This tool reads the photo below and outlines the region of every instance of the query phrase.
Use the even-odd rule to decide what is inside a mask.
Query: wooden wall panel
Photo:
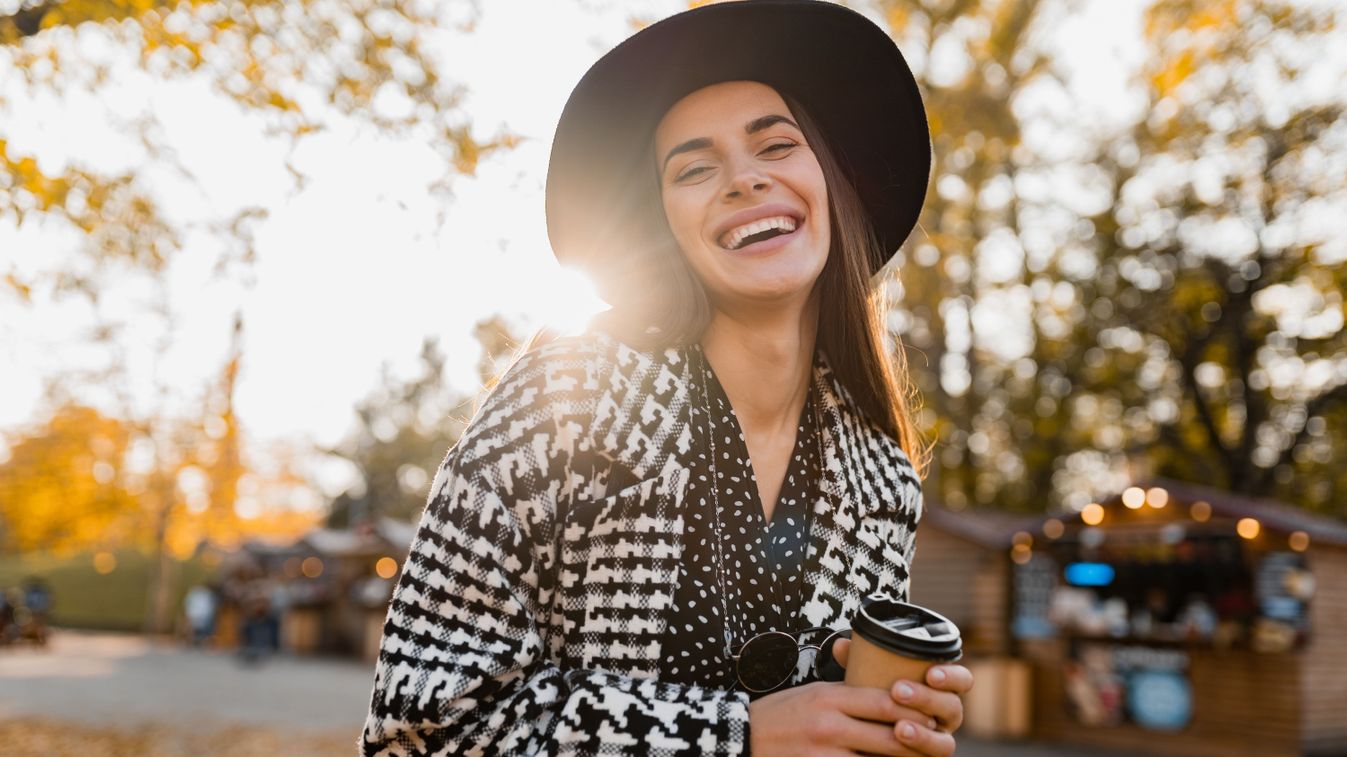
[[[1347,550],[1333,547],[1312,547],[1308,555],[1309,565],[1316,579],[1316,591],[1310,606],[1311,638],[1301,657],[1301,698],[1304,708],[1302,745],[1307,754],[1339,755],[1347,754]]]
[[[1007,652],[1007,558],[998,551],[992,551],[936,528],[924,525],[918,528],[916,552],[912,569],[911,600],[946,616],[961,628],[966,652],[971,655],[1003,654]]]

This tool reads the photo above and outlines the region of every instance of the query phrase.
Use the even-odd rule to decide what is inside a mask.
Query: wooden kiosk
[[[1004,699],[1029,693],[1028,733],[996,733],[1105,749],[1175,755],[1347,755],[1347,524],[1276,503],[1170,481],[1155,481],[1136,486],[1069,516],[1024,518],[997,513],[952,512],[931,506],[922,523],[913,573],[913,599],[947,615],[964,629],[970,663],[996,672],[1017,661],[1030,668],[1029,683],[1017,689],[994,674],[990,705],[1005,710]],[[969,723],[987,719],[975,711],[985,694],[969,701]]]

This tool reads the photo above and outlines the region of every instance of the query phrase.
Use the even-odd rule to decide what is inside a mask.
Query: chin
[[[762,303],[778,302],[785,303],[798,300],[807,296],[812,291],[817,275],[788,275],[786,276],[770,276],[736,280],[733,285],[722,289],[724,298],[731,301]]]

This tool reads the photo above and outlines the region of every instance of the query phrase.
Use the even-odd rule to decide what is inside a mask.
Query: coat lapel
[[[891,519],[873,516],[907,507],[907,483],[917,482],[897,443],[867,420],[821,356],[815,370],[815,382],[822,400],[824,456],[822,491],[813,504],[813,519],[808,556],[809,596],[802,607],[808,626],[844,627],[867,595],[880,589],[906,595],[906,565],[899,565],[903,558],[891,549]]]

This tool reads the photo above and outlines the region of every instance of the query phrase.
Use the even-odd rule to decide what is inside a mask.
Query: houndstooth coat
[[[660,681],[660,645],[680,573],[684,511],[693,440],[689,423],[693,375],[685,349],[641,352],[601,333],[556,341],[521,357],[506,373],[440,466],[389,610],[361,747],[369,755],[476,754],[739,754],[748,752],[748,695],[743,692]],[[823,399],[824,492],[814,503],[803,612],[810,626],[846,628],[862,597],[877,590],[905,597],[921,503],[920,482],[899,444],[865,418],[822,360],[813,377]]]

